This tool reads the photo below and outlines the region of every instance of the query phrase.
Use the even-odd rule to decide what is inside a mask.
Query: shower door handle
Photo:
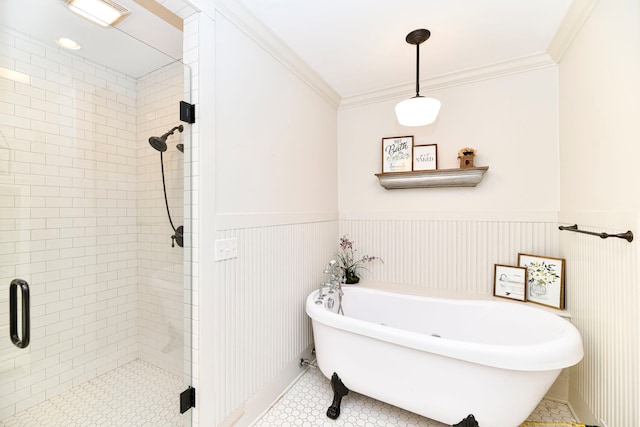
[[[14,279],[10,285],[10,335],[12,343],[19,348],[25,348],[29,345],[30,337],[30,297],[29,286],[27,282],[21,279]],[[22,331],[21,338],[18,334],[18,290],[21,294],[21,315],[21,327]]]

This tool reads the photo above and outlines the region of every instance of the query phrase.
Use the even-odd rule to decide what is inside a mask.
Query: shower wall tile
[[[0,55],[1,62],[28,76],[28,83],[0,78],[1,98],[10,101],[10,108],[0,107],[0,131],[7,142],[11,160],[9,172],[0,172],[0,192],[3,202],[0,209],[0,250],[4,254],[0,271],[0,335],[7,336],[7,286],[13,278],[20,277],[31,283],[32,311],[32,341],[27,349],[19,350],[10,344],[0,343],[0,390],[10,390],[9,397],[0,399],[0,419],[93,378],[108,368],[120,366],[137,358],[137,286],[136,201],[137,156],[135,126],[137,80],[43,45],[20,34],[0,29],[4,47]]]

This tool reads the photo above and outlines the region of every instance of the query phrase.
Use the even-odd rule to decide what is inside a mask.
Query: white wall
[[[214,358],[218,370],[216,403],[219,422],[229,416],[236,417],[245,401],[273,381],[283,369],[311,344],[309,325],[301,309],[305,296],[322,278],[322,268],[330,254],[337,216],[336,171],[336,110],[225,16],[219,13],[216,17],[216,122],[215,153],[217,238],[238,238],[238,259],[216,262],[215,332],[219,348]],[[290,217],[304,215],[306,224],[295,224]]]
[[[216,172],[222,178],[216,185],[216,210],[218,214],[235,215],[251,213],[335,212],[337,200],[336,147],[336,128],[335,109],[315,93],[309,85],[293,74],[267,51],[226,19],[216,19]]]
[[[542,213],[557,212],[559,203],[558,173],[557,70],[555,66],[425,93],[441,100],[442,108],[438,119],[433,125],[415,128],[399,126],[395,118],[394,107],[397,100],[363,105],[339,110],[338,118],[339,174],[339,204],[341,219],[360,216],[377,217],[386,213],[408,212],[423,215],[434,212],[493,212],[501,215],[505,213]],[[482,181],[476,188],[396,190],[385,190],[373,174],[382,172],[381,137],[414,135],[415,145],[438,144],[438,169],[459,168],[458,149],[471,146],[477,150],[475,166],[490,166]]]
[[[210,3],[202,3],[200,14],[188,20],[186,44],[198,52],[188,52],[188,61],[193,67],[197,121],[194,127],[194,160],[191,166],[192,180],[194,247],[194,285],[199,301],[197,320],[199,334],[195,359],[199,402],[196,419],[199,425],[226,425],[238,421],[241,426],[255,418],[300,371],[296,360],[311,344],[311,331],[303,308],[304,297],[322,281],[322,268],[333,252],[337,226],[336,109],[297,75],[291,66],[224,7],[217,11]],[[237,238],[238,258],[214,262],[214,241],[223,238]]]
[[[518,252],[558,256],[558,234],[554,227],[559,206],[558,169],[557,68],[553,66],[424,93],[441,100],[443,106],[438,121],[427,127],[409,128],[398,125],[394,113],[395,100],[367,104],[340,109],[338,116],[340,234],[348,234],[355,242],[361,254],[380,256],[386,262],[371,267],[370,272],[362,271],[363,279],[401,284],[418,289],[430,288],[447,289],[489,295],[493,292],[493,268],[496,263],[516,265]],[[374,175],[381,172],[381,137],[413,135],[416,144],[438,144],[438,169],[459,168],[458,149],[471,146],[477,150],[475,166],[490,166],[482,182],[473,188],[442,188],[385,190]]]
[[[640,170],[633,163],[640,134],[637,126],[640,101],[640,5],[634,0],[609,0],[598,2],[562,59],[560,66],[561,220],[592,231],[615,233],[631,230],[638,235],[640,197],[634,186],[640,179]],[[567,260],[567,277],[574,285],[569,289],[568,303],[585,342],[585,359],[571,374],[572,401],[592,423],[611,427],[640,425],[640,320],[638,312],[640,301],[637,243],[610,239],[603,241],[596,237],[563,236],[562,251]]]

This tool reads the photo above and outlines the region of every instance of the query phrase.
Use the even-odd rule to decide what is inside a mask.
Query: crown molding
[[[341,96],[330,86],[311,68],[285,44],[269,29],[254,16],[245,6],[234,0],[215,0],[215,6],[216,10],[235,25],[244,33],[284,66],[305,83],[336,109],[340,104]]]
[[[477,82],[548,67],[555,66],[555,61],[546,52],[482,66],[444,74],[420,81],[421,91],[426,92]],[[339,109],[351,108],[364,105],[409,97],[415,92],[415,83],[408,83],[402,85],[390,87],[343,98]]]
[[[244,6],[235,0],[188,0],[196,9],[200,3],[207,8],[198,8],[201,10],[213,8],[239,28],[243,32],[335,108],[344,109],[385,101],[403,99],[414,93],[416,83],[412,82],[349,96],[343,98],[312,69]],[[548,67],[556,66],[599,0],[574,0],[546,52],[539,53],[509,60],[439,75],[428,79],[421,80],[420,87],[424,92],[468,84]]]
[[[576,35],[590,15],[598,0],[575,0],[571,2],[570,7],[547,50],[547,52],[553,59],[556,63],[560,63],[567,49],[571,44]]]

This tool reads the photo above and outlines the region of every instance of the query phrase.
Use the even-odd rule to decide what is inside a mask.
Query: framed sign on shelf
[[[399,172],[408,172],[412,171],[413,150],[413,136],[402,136],[400,137],[391,137],[382,139],[382,173]]]
[[[413,170],[416,171],[437,170],[437,144],[430,144],[428,145],[420,145],[414,146],[413,153]]]

